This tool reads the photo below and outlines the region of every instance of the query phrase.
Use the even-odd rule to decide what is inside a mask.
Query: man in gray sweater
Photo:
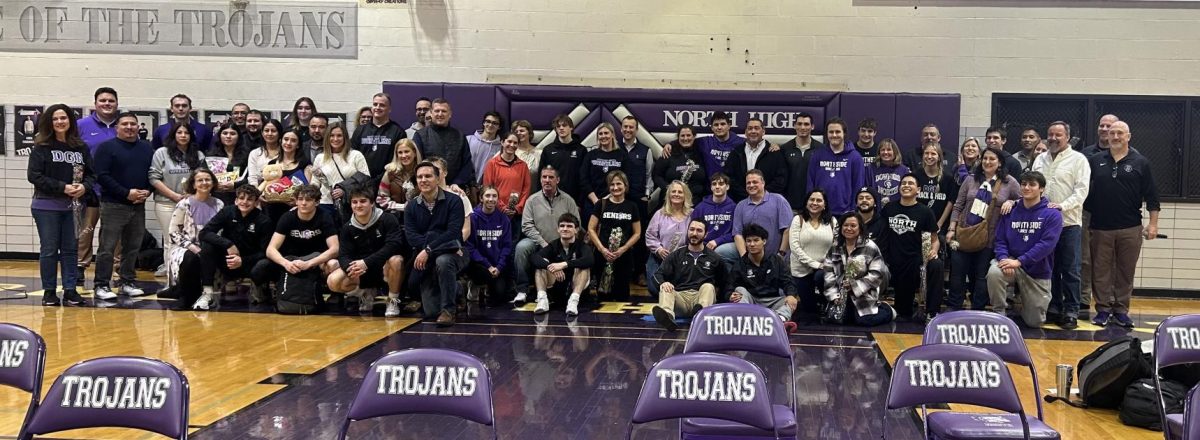
[[[540,171],[540,179],[542,190],[531,195],[527,201],[522,215],[521,228],[526,238],[521,239],[515,247],[514,263],[517,274],[517,294],[511,302],[517,304],[526,303],[530,282],[530,272],[532,268],[531,255],[537,251],[547,246],[553,241],[558,239],[558,219],[562,214],[569,213],[579,217],[578,206],[570,196],[558,188],[560,180],[558,170],[548,166]]]

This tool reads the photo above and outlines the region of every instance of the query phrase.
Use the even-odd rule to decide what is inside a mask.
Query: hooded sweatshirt
[[[695,142],[698,149],[703,153],[707,177],[711,178],[711,176],[717,172],[729,173],[725,171],[725,164],[731,154],[736,148],[740,148],[744,146],[746,142],[745,138],[731,132],[725,141],[720,140],[715,136],[698,137]]]
[[[384,213],[382,209],[374,207],[369,219],[366,223],[360,223],[355,215],[351,215],[348,223],[342,226],[339,235],[339,252],[338,261],[341,268],[347,271],[351,262],[360,259],[370,268],[381,267],[393,255],[398,254],[402,244],[402,234],[399,222],[394,216]]]
[[[1011,212],[1001,217],[996,233],[995,246],[996,261],[1015,257],[1021,264],[1021,268],[1033,279],[1048,280],[1052,273],[1054,252],[1062,229],[1062,212],[1048,207],[1049,199],[1044,197],[1032,209],[1026,207],[1023,200],[1015,203]]]
[[[704,242],[715,241],[719,245],[732,242],[733,216],[736,205],[728,196],[719,204],[715,203],[711,195],[704,197],[703,201],[695,207],[692,213],[692,219],[702,220],[706,225],[707,231]]]
[[[866,185],[866,177],[862,158],[853,146],[845,145],[841,153],[834,153],[831,148],[825,148],[815,151],[810,159],[807,190],[822,189],[826,192],[828,209],[837,216],[855,211],[855,193]]]
[[[486,267],[495,267],[502,272],[505,268],[513,251],[513,238],[510,219],[498,209],[489,214],[484,212],[483,206],[475,208],[470,217],[471,221],[471,233],[466,244],[472,262],[478,263]]]
[[[474,134],[467,136],[467,141],[469,146],[477,183],[482,183],[485,168],[488,162],[501,151],[502,137],[498,135],[490,141],[483,139],[483,130],[477,130]]]
[[[151,183],[162,182],[169,188],[178,193],[184,193],[184,184],[193,170],[185,161],[176,161],[170,157],[169,149],[174,147],[160,147],[153,154],[148,176]],[[160,203],[174,204],[174,202],[161,192],[155,191],[154,200]],[[205,154],[198,153],[198,167],[205,167]]]

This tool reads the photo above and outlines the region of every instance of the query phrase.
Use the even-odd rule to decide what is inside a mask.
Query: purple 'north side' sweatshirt
[[[855,210],[855,196],[858,190],[867,185],[862,156],[852,146],[846,145],[840,153],[834,153],[830,147],[814,151],[809,163],[808,180],[807,187],[809,191],[819,188],[826,192],[828,210],[836,215],[841,215]]]
[[[1009,214],[1001,217],[998,226],[995,243],[995,255],[997,261],[1009,258],[1017,259],[1026,273],[1032,278],[1044,280],[1051,277],[1053,265],[1053,254],[1062,229],[1062,216],[1059,210],[1048,208],[1049,201],[1044,196],[1040,202],[1031,209],[1026,207],[1022,200],[1018,200]]]
[[[481,205],[473,211],[470,217],[472,230],[468,240],[467,246],[471,260],[487,267],[495,267],[500,270],[504,270],[513,250],[511,220],[497,208],[490,214],[484,213]]]
[[[706,224],[707,230],[704,242],[714,241],[719,245],[732,242],[733,238],[733,216],[736,205],[728,195],[721,204],[714,203],[711,195],[706,197],[693,209],[692,218],[701,220]]]

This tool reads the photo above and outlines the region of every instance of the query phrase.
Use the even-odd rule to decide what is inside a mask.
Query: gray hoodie
[[[156,182],[162,182],[177,193],[184,193],[183,187],[192,170],[186,163],[173,161],[168,152],[168,147],[160,147],[154,152],[149,173],[149,179],[152,186]],[[167,197],[155,190],[154,201],[164,203],[174,203]],[[200,162],[202,165],[205,157],[203,153],[199,153]]]

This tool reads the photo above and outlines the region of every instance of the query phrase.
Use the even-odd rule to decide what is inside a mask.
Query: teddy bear
[[[294,199],[294,190],[299,187],[292,184],[291,180],[283,175],[283,166],[280,164],[267,164],[263,170],[263,180],[258,187],[262,192],[264,200],[271,201],[284,201]]]

